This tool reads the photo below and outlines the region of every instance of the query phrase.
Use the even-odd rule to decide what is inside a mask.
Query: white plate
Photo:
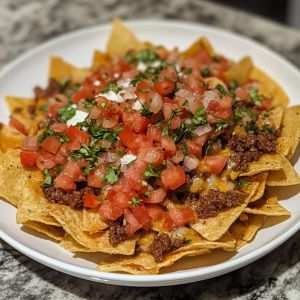
[[[186,259],[167,270],[168,273],[157,275],[134,275],[107,273],[96,271],[95,257],[88,255],[74,257],[53,242],[23,230],[16,224],[15,217],[16,209],[5,202],[0,200],[0,237],[19,251],[39,262],[62,272],[90,280],[112,284],[132,286],[161,286],[179,284],[206,279],[229,272],[250,263],[266,254],[285,241],[300,228],[299,187],[283,188],[278,191],[283,205],[292,212],[292,217],[284,221],[275,219],[272,225],[268,223],[257,235],[254,241],[236,253],[222,254],[218,252],[213,255]],[[142,40],[148,40],[156,44],[162,44],[168,47],[178,46],[182,49],[188,46],[201,35],[207,36],[218,51],[235,60],[247,55],[252,57],[256,65],[271,74],[273,78],[279,81],[286,90],[291,99],[291,104],[297,104],[297,99],[300,99],[300,91],[299,87],[300,77],[298,70],[277,54],[253,41],[229,32],[203,25],[178,22],[152,20],[128,22],[128,24]],[[99,48],[104,49],[110,28],[110,24],[82,30],[56,38],[28,52],[5,67],[0,74],[0,98],[3,99],[6,95],[25,96],[32,97],[32,89],[36,84],[45,85],[47,81],[48,58],[52,55],[60,55],[68,61],[79,66],[89,66],[92,58],[93,50]],[[8,118],[8,111],[2,100],[0,104],[1,120],[7,122]],[[300,162],[295,167],[300,171]]]

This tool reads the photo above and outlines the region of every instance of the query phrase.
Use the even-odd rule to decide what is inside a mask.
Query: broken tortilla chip
[[[105,53],[101,51],[97,50],[94,51],[92,66],[92,69],[95,70],[96,70],[101,66],[107,65],[110,61],[110,60],[109,56]]]
[[[190,47],[181,53],[182,57],[184,57],[184,58],[193,56],[199,52],[199,51],[204,50],[211,56],[213,56],[215,52],[209,40],[205,37],[201,37],[193,43]]]
[[[83,219],[82,230],[91,234],[96,233],[105,229],[108,227],[108,222],[107,222],[101,218],[99,213],[98,210],[91,210],[83,209]]]
[[[258,184],[258,186],[255,193],[251,199],[250,199],[249,203],[252,202],[253,202],[259,199],[264,195],[266,182],[268,176],[268,172],[265,172],[261,173],[252,177],[252,182],[257,182]]]
[[[108,55],[112,57],[115,56],[120,56],[125,54],[130,50],[140,50],[146,47],[145,46],[137,37],[136,37],[134,33],[127,28],[119,18],[115,18],[113,22],[113,26],[111,32],[107,45],[107,51]]]
[[[287,186],[300,184],[300,177],[288,159],[287,159],[283,156],[281,156],[281,159],[282,169],[274,171],[269,172],[269,173],[266,184],[270,186]]]
[[[243,212],[250,214],[254,214],[270,216],[290,216],[291,214],[290,212],[281,205],[279,204],[277,200],[277,196],[270,196],[272,197],[267,197],[261,201],[260,200],[255,203],[256,202],[251,203],[251,206],[246,207]]]
[[[5,152],[9,149],[12,148],[20,148],[22,144],[23,138],[24,140],[25,135],[13,128],[9,126],[2,124],[0,126],[0,151]]]
[[[237,241],[236,246],[236,250],[240,249],[242,247],[248,243],[253,239],[257,232],[263,225],[264,224],[267,217],[263,215],[248,215],[248,220],[245,222],[238,220],[232,224],[229,230],[229,231],[234,237]]]

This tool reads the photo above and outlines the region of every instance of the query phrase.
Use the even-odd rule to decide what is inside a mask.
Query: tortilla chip
[[[86,233],[82,229],[83,220],[83,216],[82,211],[73,209],[71,207],[62,205],[58,205],[55,209],[52,209],[51,214],[61,225],[68,234],[72,236],[72,238],[85,247],[94,252],[102,252],[112,254],[119,254],[130,255],[134,254],[137,237],[122,242],[115,247],[112,246],[109,241],[109,235],[108,231],[99,233],[91,234]]]
[[[252,240],[257,232],[263,225],[264,224],[267,217],[263,215],[248,215],[248,221],[246,222],[242,222],[238,220],[234,223],[232,225],[229,230],[229,231],[234,237],[237,241],[236,246],[236,250],[240,249],[242,247]]]
[[[290,159],[294,153],[297,147],[300,140],[300,106],[293,106],[286,109],[283,117],[281,129],[280,136],[277,141],[277,153],[278,153]]]
[[[257,201],[257,205],[254,201],[251,206],[246,207],[243,212],[250,214],[254,214],[270,216],[290,216],[291,214],[289,211],[279,204],[277,200],[277,196],[270,196],[272,197],[268,197],[262,201]]]
[[[35,230],[46,235],[47,236],[57,241],[62,241],[65,234],[65,231],[60,227],[48,225],[38,222],[32,221],[28,221],[22,224],[25,226]]]
[[[79,83],[83,82],[86,78],[87,76],[91,74],[91,70],[83,68],[78,68],[66,62],[61,58],[56,56],[52,56],[50,60],[49,77],[50,78],[55,79],[59,81],[71,80],[72,82]]]
[[[281,159],[282,169],[275,171],[273,171],[269,172],[269,176],[268,176],[266,184],[270,186],[287,186],[300,184],[300,177],[289,161],[289,160],[282,156]]]
[[[132,31],[127,28],[119,18],[115,18],[113,22],[113,25],[109,40],[108,39],[107,48],[107,52],[109,56],[120,56],[124,55],[130,50],[139,50],[144,48],[145,47],[143,43],[138,39]]]
[[[210,89],[211,90],[216,88],[216,86],[220,85],[224,87],[225,90],[228,90],[226,85],[223,81],[216,77],[211,77],[207,78],[204,78],[203,80],[206,85],[207,89]]]
[[[227,231],[233,222],[238,218],[245,208],[252,197],[255,193],[258,186],[258,182],[252,183],[251,192],[245,202],[239,206],[231,208],[225,211],[221,212],[216,216],[211,218],[203,219],[198,219],[195,223],[189,225],[198,232],[201,236],[210,241],[216,241],[220,239]]]
[[[284,107],[280,105],[275,107],[269,111],[269,117],[272,121],[275,129],[279,129],[280,128],[283,117],[284,111]]]
[[[258,186],[255,193],[252,198],[251,198],[249,202],[253,202],[263,197],[265,190],[266,181],[268,176],[268,172],[265,172],[261,173],[252,177],[252,182],[258,182]]]
[[[280,155],[274,154],[265,154],[260,157],[258,161],[256,161],[249,163],[249,169],[247,172],[239,174],[239,176],[252,176],[266,171],[277,170],[281,169],[282,167],[282,161],[280,157]]]
[[[95,49],[93,57],[92,68],[93,70],[97,70],[100,66],[107,65],[110,61],[110,60],[109,56],[105,53],[101,51]]]
[[[256,67],[255,67],[251,70],[250,79],[253,80],[260,82],[259,89],[258,93],[272,99],[272,106],[282,105],[283,106],[287,106],[289,102],[289,99],[287,95],[280,85],[273,79],[263,71]]]
[[[89,233],[90,234],[96,233],[105,229],[108,227],[108,223],[100,217],[98,210],[90,210],[84,209],[83,212],[83,219],[82,230]]]
[[[158,274],[159,268],[152,255],[147,253],[140,253],[136,255],[131,257],[118,256],[114,256],[110,257],[106,260],[102,261],[97,268],[99,271],[114,272],[123,272],[137,275],[150,274],[148,275],[154,274]]]
[[[206,50],[210,56],[212,56],[216,53],[215,52],[209,40],[205,37],[201,37],[196,41],[186,50],[181,54],[184,58],[193,56],[199,52],[201,50]]]
[[[5,152],[10,148],[17,148],[21,147],[23,139],[24,139],[25,135],[11,127],[3,124],[1,124],[0,127],[0,151]]]
[[[225,77],[229,83],[231,80],[235,80],[241,85],[245,84],[249,79],[251,73],[254,68],[254,65],[251,58],[249,56],[245,56],[247,57],[242,58],[239,62],[235,63],[225,72],[224,73]]]
[[[80,244],[74,239],[73,240],[72,236],[66,233],[61,241],[59,245],[64,248],[64,249],[73,253],[78,252],[82,252],[86,253],[91,252],[98,252],[91,249],[87,248]]]

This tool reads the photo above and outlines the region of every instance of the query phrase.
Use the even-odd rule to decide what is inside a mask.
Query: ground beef
[[[44,89],[38,86],[34,88],[35,97],[36,99],[43,98],[47,98],[52,97],[61,92],[61,86],[59,82],[54,79],[50,79],[47,87]]]
[[[90,187],[86,186],[77,190],[76,190],[69,192],[63,191],[63,190],[59,188],[55,188],[54,186],[51,186],[44,189],[44,194],[48,201],[54,203],[62,204],[71,206],[73,208],[82,208],[83,204],[83,195],[84,193],[88,193],[95,194],[94,189]]]
[[[167,254],[171,251],[173,251],[183,246],[183,242],[182,241],[178,239],[174,239],[170,238],[168,234],[164,233],[163,233],[156,235],[154,239],[150,248],[150,252],[153,256],[157,262],[159,262],[163,260],[166,254]]]
[[[230,156],[231,160],[234,164],[233,170],[243,172],[247,172],[248,168],[248,163],[254,161],[258,160],[262,154],[267,153],[274,153],[276,150],[276,138],[275,134],[267,132],[261,132],[257,134],[249,134],[245,136],[241,136],[239,137],[235,135],[231,136],[228,142],[228,145],[231,150],[233,150],[233,154]]]
[[[204,219],[217,216],[219,212],[223,211],[227,209],[241,205],[245,200],[247,198],[247,194],[239,191],[220,192],[216,190],[210,190],[207,195],[190,194],[186,201],[192,208],[196,211],[199,218]]]
[[[35,115],[35,105],[30,105],[29,107],[28,105],[27,112],[31,115]]]
[[[113,247],[114,246],[115,246],[119,244],[119,243],[128,239],[128,236],[125,229],[125,226],[122,225],[122,220],[111,221],[109,228],[109,241]]]

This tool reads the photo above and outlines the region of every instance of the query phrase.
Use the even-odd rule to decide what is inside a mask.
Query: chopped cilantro
[[[52,129],[48,128],[38,137],[39,142],[41,143],[46,137],[54,135],[54,131]]]
[[[145,74],[141,73],[140,73],[136,75],[134,79],[131,80],[130,84],[135,86],[140,80],[141,82],[141,80],[146,78]]]
[[[104,181],[105,181],[110,184],[113,184],[117,182],[119,178],[121,172],[119,168],[112,166],[106,171],[106,172],[105,176],[101,179]]]
[[[93,107],[94,106],[96,102],[95,103],[95,99],[86,99],[84,103],[84,107],[87,109],[89,109]]]
[[[49,173],[49,170],[47,169],[44,170],[44,175],[45,177],[44,182],[41,186],[42,188],[46,188],[51,186],[52,184],[52,178]]]
[[[236,108],[234,111],[234,117],[235,121],[239,121],[238,120],[243,118],[246,114],[252,121],[256,121],[257,120],[257,116],[253,113],[251,108],[247,107],[244,107],[240,108]]]
[[[184,107],[188,105],[190,103],[186,100],[185,100],[182,105]]]
[[[206,67],[201,70],[201,74],[204,78],[212,76],[212,72],[211,72],[210,68]]]
[[[144,49],[140,51],[139,51],[137,55],[137,59],[140,61],[147,63],[148,62],[153,62],[159,58],[158,54],[152,49]]]
[[[219,140],[217,137],[212,137],[214,138],[209,139],[205,146],[204,147],[204,151],[203,149],[204,156],[209,155],[213,149],[213,145]]]
[[[223,86],[224,85],[219,84],[215,87],[221,94],[226,96],[227,95],[232,96],[234,95]]]
[[[118,81],[114,80],[110,82],[109,82],[104,90],[101,91],[101,93],[105,94],[111,92],[113,92],[117,94],[118,92],[122,90],[122,87],[117,86],[117,82]]]
[[[264,124],[262,127],[262,129],[264,132],[273,133],[273,128],[271,128],[269,124]]]
[[[222,119],[218,121],[215,125],[215,129],[216,133],[222,132],[221,131],[221,130],[227,127],[229,127],[227,126],[231,123],[228,120]]]
[[[184,74],[191,74],[192,72],[192,68],[188,67],[190,68],[185,68],[183,71]]]
[[[39,106],[39,110],[45,112],[48,110],[49,106],[48,104],[42,104]]]
[[[254,103],[256,106],[260,106],[261,105],[261,101],[263,98],[263,96],[257,94],[257,90],[255,88],[251,87],[248,89],[248,93],[251,98],[251,99]]]
[[[230,90],[231,90],[235,91],[239,86],[238,82],[234,79],[232,80],[230,80],[229,85]]]
[[[118,134],[122,129],[123,128],[113,129],[105,128],[101,126],[97,126],[96,122],[94,121],[93,120],[91,124],[89,127],[89,133],[95,138],[100,139],[104,139],[114,143],[118,140]]]
[[[66,143],[70,141],[70,137],[62,133],[58,134],[59,139],[62,144]]]
[[[251,181],[248,180],[243,178],[238,178],[235,183],[238,189],[242,189],[247,188],[251,185]]]
[[[189,152],[187,144],[185,140],[183,140],[181,141],[182,147],[182,151],[185,156],[189,155]]]
[[[38,137],[39,142],[41,143],[46,137],[50,136],[54,136],[58,138],[62,144],[63,144],[69,141],[70,140],[69,136],[66,135],[62,133],[54,132],[52,129],[48,128]]]
[[[81,129],[90,127],[89,126],[89,125],[86,120],[82,122],[79,122],[75,125]]]
[[[60,115],[60,119],[61,121],[66,123],[69,120],[75,116],[76,112],[76,108],[71,105],[69,105],[62,108],[58,109],[58,114]]]
[[[143,176],[147,178],[154,177],[160,177],[160,172],[161,174],[160,170],[156,169],[156,171],[151,164],[149,164],[146,169],[143,175],[145,175]]]
[[[199,126],[201,125],[205,125],[207,121],[206,119],[206,115],[205,111],[203,107],[201,107],[197,109],[192,119],[191,120],[191,124],[195,126],[195,125]]]
[[[133,197],[131,197],[133,198],[129,201],[128,202],[130,205],[136,207],[134,206],[139,206],[141,203],[142,201],[143,200],[135,196]]]
[[[216,54],[212,56],[213,61],[216,62],[220,62],[221,58],[222,58],[221,55],[217,54]]]

